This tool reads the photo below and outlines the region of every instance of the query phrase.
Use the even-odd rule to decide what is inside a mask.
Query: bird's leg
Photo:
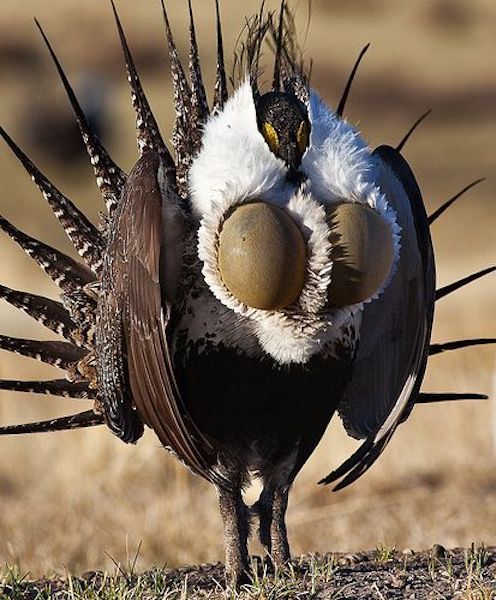
[[[254,506],[259,519],[259,537],[260,541],[272,559],[273,564],[279,566],[284,565],[290,558],[289,544],[287,538],[287,531],[285,523],[285,515],[287,507],[289,488],[280,488],[274,491],[264,488],[259,499]]]
[[[244,583],[249,583],[248,568],[248,552],[247,545],[249,533],[249,521],[247,508],[243,501],[241,493],[241,485],[236,485],[232,491],[219,488],[219,500],[220,510],[223,522],[226,558],[226,577],[228,586],[235,589]]]
[[[284,566],[290,559],[290,553],[285,518],[288,502],[289,487],[277,489],[274,494],[272,506],[272,517],[270,527],[271,555],[275,566]]]
[[[259,536],[260,542],[270,556],[272,547],[271,542],[271,533],[272,515],[274,494],[266,489],[264,488],[257,502],[253,507],[259,519]]]

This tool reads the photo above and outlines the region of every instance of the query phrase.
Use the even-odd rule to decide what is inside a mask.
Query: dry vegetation
[[[495,32],[496,6],[491,0],[410,2],[314,0],[312,25],[306,40],[307,53],[314,58],[313,83],[331,103],[336,101],[359,48],[370,40],[372,47],[356,83],[346,115],[358,124],[371,145],[397,142],[415,118],[431,105],[436,111],[406,148],[430,210],[476,177],[489,177],[437,223],[433,232],[438,259],[440,285],[494,262],[496,134]],[[136,448],[125,446],[102,428],[80,432],[0,439],[0,562],[18,566],[33,576],[66,570],[74,574],[113,567],[109,556],[125,565],[142,541],[137,568],[222,560],[222,537],[214,490],[189,474],[160,448],[149,432]],[[292,495],[288,520],[293,553],[338,551],[353,552],[380,545],[421,549],[438,542],[448,547],[469,545],[473,541],[496,542],[496,493],[495,454],[491,432],[491,403],[485,403],[419,407],[397,434],[378,464],[354,486],[336,495],[314,483],[356,447],[335,422],[299,478]],[[95,217],[100,206],[88,166],[82,162],[65,169],[28,144],[22,128],[27,106],[33,111],[39,98],[51,97],[56,115],[70,114],[30,17],[35,13],[42,21],[73,78],[86,69],[106,78],[112,101],[112,134],[108,143],[119,162],[128,169],[134,161],[133,123],[120,56],[108,5],[98,0],[74,1],[2,0],[0,7],[0,121],[55,181]],[[120,2],[120,9],[153,103],[166,133],[171,124],[170,89],[164,75],[162,29],[155,2]],[[62,248],[69,247],[48,209],[10,153],[3,151],[0,160],[1,212],[26,231]],[[434,332],[434,341],[496,334],[494,277],[470,286],[439,304]],[[433,358],[423,388],[434,391],[469,390],[490,393],[495,351],[488,346]],[[1,237],[0,281],[13,287],[53,295],[57,292],[13,243]],[[75,408],[71,402],[3,393],[0,403],[0,422],[6,423],[67,413]],[[47,336],[38,326],[3,304],[0,308],[0,333],[30,337]],[[0,378],[51,376],[49,369],[0,353]],[[258,0],[240,3],[223,2],[227,47],[234,42],[244,15],[258,7]],[[212,3],[196,1],[200,36],[205,58],[212,63]],[[185,48],[185,11],[180,0],[169,1],[177,38]],[[306,2],[299,2],[300,28],[305,31]]]

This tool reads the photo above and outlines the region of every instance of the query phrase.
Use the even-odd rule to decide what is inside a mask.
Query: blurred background
[[[293,4],[307,57],[313,57],[313,86],[335,107],[359,50],[370,40],[372,46],[361,66],[345,113],[348,120],[358,126],[372,147],[383,143],[396,144],[418,116],[430,107],[434,110],[403,151],[415,172],[430,212],[476,177],[488,177],[432,226],[440,286],[495,262],[496,72],[496,4],[491,0],[421,0],[417,2],[376,0],[313,0],[310,26],[307,30],[309,3],[303,0]],[[74,573],[112,567],[111,558],[125,563],[140,548],[138,568],[222,560],[223,556],[221,524],[213,488],[190,474],[163,450],[149,431],[136,447],[124,445],[102,427],[91,430],[0,439],[0,563],[17,563],[33,575],[66,569]],[[297,481],[291,497],[288,524],[293,553],[359,550],[384,545],[422,549],[436,542],[451,547],[477,542],[496,543],[495,413],[489,401],[417,407],[372,470],[351,487],[335,495],[315,482],[337,465],[357,446],[335,421]],[[75,134],[72,113],[31,16],[39,17],[86,109],[116,161],[128,171],[136,159],[134,123],[120,49],[109,4],[100,0],[2,0],[0,7],[0,121],[38,166],[95,221],[102,206],[89,165]],[[120,0],[118,6],[153,109],[167,138],[171,133],[172,111],[164,35],[158,3]],[[70,247],[47,204],[4,144],[0,154],[1,213],[21,229],[67,252]],[[496,335],[494,277],[487,277],[438,303],[433,341]],[[487,346],[432,357],[423,389],[433,391],[475,391],[490,394],[495,365],[495,347]],[[56,298],[57,290],[13,241],[0,236],[0,283]],[[0,423],[46,418],[88,408],[87,403],[1,392]],[[195,0],[194,8],[207,81],[211,87],[215,56],[213,1]],[[258,0],[221,3],[227,61],[246,17],[260,8]],[[51,334],[2,301],[0,305],[0,333],[48,340]],[[0,351],[0,378],[49,378],[60,375],[57,370]],[[181,55],[187,57],[187,13],[185,1],[168,0],[170,16]],[[271,66],[269,49],[264,57]]]

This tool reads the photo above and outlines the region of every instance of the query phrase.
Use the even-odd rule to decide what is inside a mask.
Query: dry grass
[[[489,0],[477,0],[466,13],[464,3],[452,2],[459,10],[446,18],[446,2],[389,3],[379,0],[367,0],[365,11],[358,2],[314,1],[313,23],[305,45],[314,59],[314,82],[329,102],[335,102],[358,49],[370,39],[374,46],[362,67],[347,113],[373,145],[397,141],[423,109],[434,103],[436,111],[405,151],[416,172],[430,210],[474,178],[484,175],[490,177],[436,224],[434,231],[440,285],[494,262],[496,135],[494,69],[494,29],[496,6]],[[138,569],[165,564],[197,563],[222,559],[221,527],[213,489],[188,473],[160,448],[149,432],[137,447],[127,447],[101,428],[90,431],[0,440],[0,562],[19,563],[35,575],[65,568],[74,573],[112,566],[105,552],[124,563],[142,541]],[[331,550],[354,551],[379,545],[424,548],[438,542],[446,546],[468,545],[472,540],[494,543],[496,532],[496,481],[491,433],[491,406],[487,403],[419,407],[399,431],[378,464],[352,488],[334,496],[314,483],[356,447],[335,422],[294,486],[289,513],[289,527],[294,553]],[[40,95],[52,95],[58,111],[67,110],[34,30],[30,17],[35,12],[43,21],[71,74],[87,65],[101,73],[109,72],[114,136],[109,143],[119,162],[129,169],[134,159],[133,122],[108,6],[99,0],[73,1],[3,0],[0,6],[0,47],[1,121],[15,134],[20,132],[24,104]],[[46,206],[13,158],[5,151],[0,160],[1,212],[26,231],[62,248],[69,247]],[[473,285],[440,303],[434,333],[434,341],[496,334],[494,277]],[[170,99],[155,57],[162,52],[162,31],[154,3],[121,2],[121,13],[145,71],[145,84],[166,132],[171,123]],[[495,351],[486,347],[433,358],[423,388],[431,390],[471,390],[490,393]],[[1,283],[55,296],[56,291],[13,243],[1,238]],[[33,150],[33,158],[94,217],[100,205],[86,164],[65,170]],[[70,412],[74,406],[67,401],[4,394],[0,400],[0,422],[5,423]],[[1,333],[41,337],[47,335],[28,320],[4,305],[0,306]],[[39,377],[52,371],[1,352],[0,377]],[[201,45],[207,57],[212,54],[210,6],[196,1]],[[233,42],[242,23],[239,10],[224,2],[227,46]],[[178,0],[170,0],[178,40],[184,48],[185,13]],[[243,12],[250,13],[259,1],[243,2]],[[305,2],[300,2],[302,30],[305,22]],[[31,152],[21,135],[14,135]]]

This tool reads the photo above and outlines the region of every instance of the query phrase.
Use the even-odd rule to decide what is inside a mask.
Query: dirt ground
[[[20,581],[13,575],[0,584],[0,594],[19,600],[42,600],[70,598],[112,598],[116,600],[130,597],[142,600],[183,599],[200,599],[223,600],[227,598],[275,600],[286,598],[320,600],[408,599],[413,600],[442,599],[489,600],[496,596],[496,548],[476,548],[447,550],[437,544],[431,551],[415,552],[408,549],[401,552],[383,547],[375,551],[345,554],[307,555],[294,560],[285,568],[274,573],[267,564],[255,556],[252,561],[252,581],[238,590],[226,591],[224,584],[224,572],[221,564],[184,567],[177,569],[158,569],[140,574],[122,570],[114,575],[98,572],[88,572],[79,577],[32,581]]]
[[[305,40],[306,53],[313,58],[313,84],[332,106],[336,104],[358,51],[369,41],[373,43],[361,67],[345,113],[349,121],[357,124],[372,148],[382,143],[395,144],[426,108],[434,110],[404,150],[417,176],[429,213],[475,178],[488,177],[461,200],[433,226],[439,287],[495,262],[496,82],[496,4],[491,0],[434,0],[386,2],[382,0],[313,0],[311,25]],[[0,439],[0,562],[30,573],[29,578],[66,571],[74,575],[113,568],[112,559],[124,565],[141,545],[135,572],[149,571],[153,566],[210,563],[223,559],[222,534],[214,490],[188,473],[159,447],[156,438],[148,432],[136,447],[125,446],[102,427],[78,432]],[[296,482],[290,500],[288,527],[294,555],[332,551],[348,553],[379,546],[420,549],[439,543],[447,547],[469,547],[472,542],[496,543],[496,406],[493,393],[491,401],[417,407],[374,468],[350,488],[335,495],[315,482],[341,463],[357,446],[343,431],[337,418]],[[107,3],[100,0],[22,0],[2,0],[0,7],[0,121],[19,144],[65,193],[95,220],[102,207],[85,157],[62,160],[35,141],[36,117],[45,108],[59,123],[71,118],[67,102],[31,18],[39,16],[73,82],[99,81],[105,97],[105,141],[116,161],[129,171],[136,159],[132,113],[118,42]],[[170,135],[172,112],[162,25],[156,2],[117,2],[150,99],[165,134]],[[26,232],[68,252],[68,243],[45,202],[9,151],[0,154],[0,212]],[[496,335],[494,276],[486,278],[439,302],[432,341]],[[491,395],[496,378],[494,345],[438,355],[431,360],[423,388],[429,391],[475,391]],[[57,290],[10,240],[0,237],[0,283],[56,298]],[[1,392],[0,423],[46,418],[75,410],[74,402]],[[202,53],[209,83],[214,62],[213,13],[209,2],[194,2]],[[60,372],[1,351],[0,378],[51,378]],[[0,307],[0,334],[48,339],[49,334],[3,302]],[[232,48],[246,15],[258,9],[258,1],[222,2],[226,48]],[[180,51],[185,55],[187,17],[183,1],[170,0],[168,4]],[[307,2],[297,2],[298,25],[304,40],[307,21]],[[257,483],[248,491],[248,501],[256,500]],[[77,411],[90,406],[78,401]]]

